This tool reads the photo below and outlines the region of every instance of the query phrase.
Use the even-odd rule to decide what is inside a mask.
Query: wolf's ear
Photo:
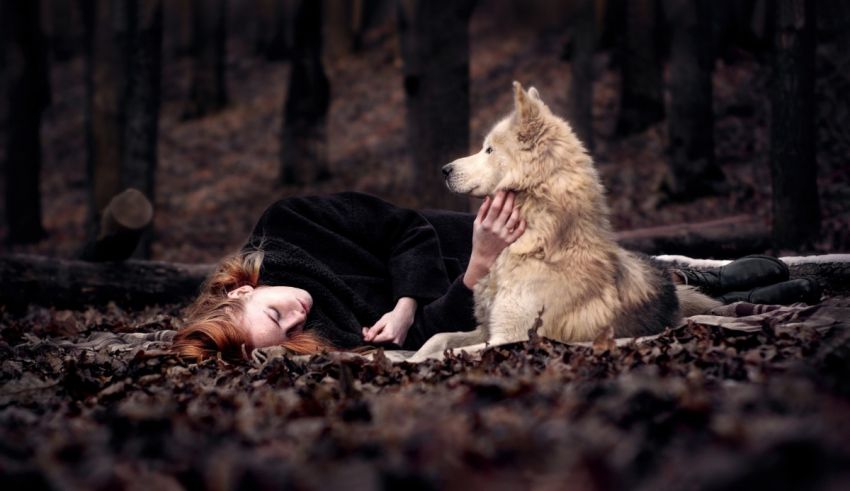
[[[534,88],[533,86],[528,89],[528,93],[529,97],[536,100],[540,102],[542,102],[542,100],[538,91],[535,87]]]
[[[522,87],[520,83],[516,81],[513,82],[514,94],[515,109],[519,122],[524,122],[537,116],[539,112],[539,106],[537,101],[529,96]]]

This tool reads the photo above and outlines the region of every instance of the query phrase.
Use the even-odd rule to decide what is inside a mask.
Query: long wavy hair
[[[259,286],[260,269],[263,261],[264,253],[261,248],[240,251],[223,258],[217,265],[215,270],[203,283],[200,294],[186,310],[187,318],[184,326],[174,337],[172,350],[180,356],[198,361],[221,354],[222,358],[233,360],[246,358],[251,349],[248,334],[240,326],[245,310],[245,303],[241,297],[230,298],[227,293],[246,284],[255,287]],[[309,331],[300,330],[293,333],[281,346],[296,354],[309,354],[336,349],[328,341]]]

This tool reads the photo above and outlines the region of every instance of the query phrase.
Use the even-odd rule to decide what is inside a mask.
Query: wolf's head
[[[521,193],[544,187],[554,177],[562,177],[566,174],[574,174],[579,178],[590,170],[595,178],[591,161],[583,146],[566,122],[553,114],[533,86],[526,92],[518,82],[513,82],[514,96],[514,112],[495,125],[485,138],[481,149],[478,153],[457,160],[442,167],[448,188],[454,192],[480,197],[491,195],[498,190],[513,190]],[[552,189],[543,192],[552,193]]]

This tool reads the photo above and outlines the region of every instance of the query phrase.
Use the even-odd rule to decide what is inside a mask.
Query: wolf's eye
[[[491,154],[493,152],[493,148],[490,146],[488,146],[485,151],[486,151],[487,154]]]

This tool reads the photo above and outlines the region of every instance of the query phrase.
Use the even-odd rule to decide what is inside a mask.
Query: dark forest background
[[[719,230],[716,242],[747,242],[724,252],[846,252],[850,243],[850,128],[846,93],[850,87],[850,4],[840,0],[576,0],[570,1],[426,0],[1,0],[0,161],[3,167],[0,233],[3,251],[78,257],[102,231],[103,215],[112,198],[131,186],[152,200],[156,214],[135,255],[170,261],[209,262],[238,247],[266,205],[285,195],[351,190],[370,192],[403,206],[467,209],[474,205],[447,192],[438,171],[443,164],[477,150],[485,133],[512,108],[511,80],[537,87],[554,112],[566,116],[591,149],[609,192],[615,228],[622,231],[667,226]],[[661,252],[678,252],[674,242]]]
[[[348,190],[368,191],[405,207],[471,208],[475,205],[446,191],[440,166],[476,150],[490,127],[513,108],[512,80],[537,88],[556,114],[565,115],[593,152],[611,202],[612,218],[624,244],[648,252],[727,258],[761,250],[784,254],[850,252],[850,1],[838,0],[0,0],[0,489],[590,489],[850,489],[850,284],[847,257],[791,263],[791,278],[816,277],[826,294],[817,305],[752,310],[740,303],[649,339],[619,344],[606,333],[587,345],[564,345],[529,332],[528,341],[418,364],[391,363],[381,350],[366,356],[333,352],[300,357],[275,347],[243,363],[213,357],[196,365],[173,355],[169,336],[185,324],[185,301],[194,298],[211,265],[132,261],[98,264],[61,258],[122,259],[130,255],[184,263],[209,263],[238,248],[263,210],[278,197]]]

